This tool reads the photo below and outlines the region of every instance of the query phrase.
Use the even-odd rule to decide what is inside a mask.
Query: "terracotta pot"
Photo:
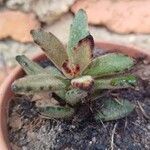
[[[3,150],[9,150],[10,148],[8,136],[7,127],[7,116],[9,104],[9,102],[13,94],[11,91],[11,83],[16,79],[23,76],[24,74],[23,70],[18,65],[18,67],[14,69],[11,73],[6,79],[3,83],[0,88],[0,149]],[[143,49],[139,49],[131,47],[128,47],[120,45],[104,42],[96,42],[96,47],[107,51],[114,52],[120,52],[133,57],[136,58],[143,57],[141,58],[148,59],[150,62],[150,51],[147,51]],[[32,58],[35,61],[43,60],[47,57],[43,54],[45,53],[38,53],[37,55]]]

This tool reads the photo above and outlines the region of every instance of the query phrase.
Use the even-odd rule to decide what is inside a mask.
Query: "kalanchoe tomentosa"
[[[68,42],[66,50],[62,43],[51,33],[44,32],[43,30],[35,30],[31,31],[34,40],[42,49],[50,60],[55,66],[55,67],[50,66],[45,69],[36,63],[31,61],[27,57],[23,56],[17,56],[16,59],[20,64],[28,76],[26,76],[15,81],[12,85],[12,91],[16,93],[23,94],[32,94],[41,92],[50,91],[56,94],[62,100],[65,105],[50,106],[38,108],[40,114],[49,118],[66,118],[71,116],[75,113],[74,109],[76,104],[81,102],[81,100],[85,98],[89,98],[89,93],[91,92],[90,98],[93,93],[102,93],[96,91],[107,89],[120,89],[133,87],[137,84],[137,79],[132,75],[120,75],[126,71],[124,70],[129,70],[134,64],[134,60],[129,57],[119,53],[111,53],[107,54],[94,58],[93,57],[94,41],[88,30],[87,16],[84,10],[79,10],[76,14],[70,29],[69,41]],[[95,120],[101,120],[105,121],[117,119],[124,117],[132,111],[134,107],[131,103],[126,100],[117,100],[120,102],[117,102],[112,99],[107,99],[109,100],[105,100],[103,107],[98,109],[95,115]]]

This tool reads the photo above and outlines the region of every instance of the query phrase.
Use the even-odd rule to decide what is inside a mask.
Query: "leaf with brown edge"
[[[65,76],[70,76],[70,78],[78,76],[82,73],[84,69],[88,66],[92,59],[92,51],[94,47],[94,42],[93,38],[90,34],[88,30],[88,27],[87,16],[84,10],[80,9],[77,14],[76,14],[70,29],[70,34],[68,43],[67,48],[67,52],[69,60],[64,63],[62,67],[63,68],[63,72],[67,75]]]
[[[62,67],[62,69],[64,73],[65,75],[66,73],[66,76],[74,77],[79,76],[90,63],[91,63],[92,59],[92,51],[94,47],[94,43],[93,38],[91,35],[88,35],[87,37],[79,41],[76,47],[75,46],[73,50],[72,54],[73,52],[73,57],[71,61],[70,62],[66,61],[64,63]]]
[[[91,35],[89,35],[83,39],[79,41],[76,47],[74,47],[73,52],[73,58],[72,62],[74,67],[73,71],[74,69],[74,76],[76,76],[80,74],[81,75],[84,69],[89,65],[92,60],[92,51],[94,47],[94,43],[93,38]]]
[[[94,81],[92,77],[90,76],[81,76],[83,77],[78,77],[71,80],[71,84],[73,88],[77,88],[85,90],[87,90],[91,89],[94,83]]]
[[[74,55],[73,50],[74,52],[74,49],[77,45],[79,41],[85,38],[89,35],[88,26],[87,16],[85,11],[81,9],[75,14],[75,18],[73,19],[73,23],[71,24],[70,31],[69,39],[67,47],[67,52],[69,59],[70,62],[72,63]]]
[[[59,39],[55,37],[52,33],[48,33],[42,30],[32,30],[31,33],[35,43],[37,43],[42,49],[46,54],[50,60],[54,63],[56,67],[60,70],[62,69],[62,66],[65,61],[68,60],[68,57],[65,49],[64,48],[63,44],[59,41]]]
[[[71,78],[75,77],[74,76],[74,70],[71,68],[73,68],[67,59],[63,64],[62,67],[62,69],[61,69],[63,73],[64,73],[66,77]]]

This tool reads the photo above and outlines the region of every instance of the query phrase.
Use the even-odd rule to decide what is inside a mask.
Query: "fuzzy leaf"
[[[74,109],[70,107],[66,106],[68,107],[54,106],[48,106],[46,107],[39,107],[38,109],[40,113],[42,116],[50,119],[55,118],[66,118],[71,117],[74,113]]]
[[[74,49],[77,45],[79,41],[83,39],[89,35],[88,26],[87,20],[87,16],[84,10],[80,9],[76,14],[72,24],[70,28],[70,32],[68,44],[67,48],[67,52],[69,59],[70,62],[71,60],[71,64],[72,63],[74,55],[73,52]]]
[[[61,98],[61,99],[65,100],[65,98],[66,90],[64,89],[61,90],[53,92]]]
[[[65,96],[65,100],[68,104],[73,105],[74,105],[81,101],[81,99],[85,98],[88,94],[87,92],[79,89],[72,89],[68,91],[67,92]]]
[[[27,76],[23,78],[21,78],[15,81],[14,82],[12,85],[12,90],[13,92],[22,94],[23,93],[32,93],[46,91],[53,91],[65,89],[68,83],[68,81],[66,80],[64,80],[52,77],[46,74],[40,74],[36,75],[33,75]]]
[[[73,64],[71,65],[75,67],[73,67],[74,72],[74,76],[76,76],[80,74],[82,74],[83,70],[89,65],[92,60],[92,53],[94,42],[92,36],[90,36],[92,35],[88,36],[85,38],[79,41],[79,42],[75,48],[73,50],[73,58],[72,62]]]
[[[65,78],[65,76],[56,68],[52,66],[50,66],[46,67],[46,69],[41,67],[41,66],[27,58],[27,57],[23,55],[18,55],[20,56],[16,56],[16,59],[18,62],[22,67],[22,68],[26,73],[28,75],[44,74],[48,74],[53,77],[58,77]]]
[[[97,90],[98,89],[120,89],[132,87],[136,85],[137,85],[137,80],[135,76],[131,75],[125,75],[127,76],[112,77],[113,78],[103,79],[99,79],[95,80],[94,85],[94,87],[93,88]]]
[[[17,55],[16,59],[20,65],[21,65],[23,69],[26,73],[28,75],[44,74],[48,74],[53,77],[58,77],[65,78],[65,77],[57,68],[50,66],[46,67],[45,69],[41,67],[41,66],[27,58],[26,56],[22,55],[18,56]],[[62,91],[57,91],[55,92],[59,97],[63,99],[65,98],[65,95],[66,91],[64,90],[60,90]]]
[[[88,36],[81,40],[79,42],[75,48],[74,47],[73,56],[73,64],[75,65],[79,65],[80,67],[80,75],[84,69],[89,65],[92,60],[92,51],[94,47],[94,43],[93,38],[91,35],[88,35]]]
[[[23,55],[19,55],[15,57],[17,58],[16,59],[18,63],[22,66],[22,69],[27,73],[25,74],[32,75],[46,72],[43,70],[45,69],[41,67],[41,66],[27,58],[27,57]]]
[[[48,57],[55,65],[60,71],[61,69],[63,64],[67,59],[68,61],[68,57],[66,52],[62,44],[52,33],[48,33],[42,30],[32,30],[31,33],[35,42],[36,43],[41,47]]]
[[[102,56],[95,58],[83,72],[83,75],[90,75],[94,77],[101,77],[115,74],[120,73],[126,70],[131,68],[134,64],[134,60],[131,58],[122,54],[110,53],[111,54],[106,54]]]
[[[49,66],[45,68],[50,75],[56,77],[66,78],[57,68],[52,66]]]
[[[91,87],[92,89],[92,87],[94,83],[94,81],[92,77],[90,76],[81,76],[83,77],[78,77],[71,80],[71,83],[72,87],[81,89],[85,90],[89,90]]]
[[[109,99],[111,100],[105,100],[103,104],[103,106],[100,111],[99,109],[95,116],[95,119],[98,120],[107,121],[120,119],[127,116],[129,114],[134,110],[134,108],[133,103],[132,105],[129,101],[125,100],[118,100],[119,102]]]
[[[65,62],[62,67],[64,73],[67,74],[68,74],[68,76],[74,77],[79,75],[82,74],[83,70],[89,65],[92,60],[92,51],[94,43],[93,39],[91,35],[90,35],[85,38],[79,41],[79,42],[75,48],[74,47],[72,54],[73,52],[73,57],[71,61],[69,62]]]

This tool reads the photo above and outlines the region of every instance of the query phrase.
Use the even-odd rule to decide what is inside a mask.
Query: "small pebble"
[[[93,137],[92,140],[93,143],[97,142],[96,141],[96,137]]]
[[[150,124],[147,124],[147,129],[150,130]]]

